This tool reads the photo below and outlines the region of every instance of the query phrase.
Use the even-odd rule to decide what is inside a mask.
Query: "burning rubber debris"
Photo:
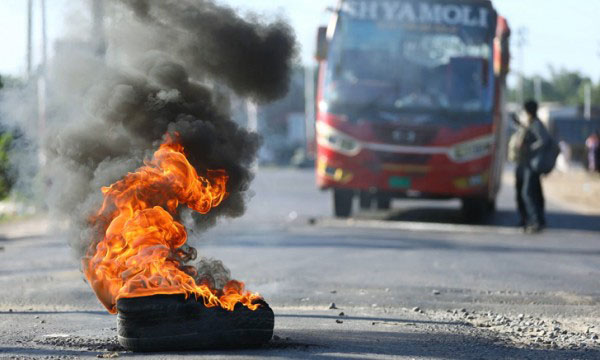
[[[187,227],[199,232],[215,224],[218,216],[238,217],[244,213],[246,195],[252,176],[251,169],[259,144],[258,137],[237,125],[231,118],[226,97],[231,93],[260,102],[273,100],[285,94],[295,49],[294,37],[288,25],[281,21],[271,23],[239,17],[233,10],[208,0],[107,1],[106,53],[88,53],[80,49],[59,53],[51,72],[54,85],[49,104],[56,121],[49,121],[49,136],[45,143],[52,209],[70,217],[73,229],[72,246],[81,256],[84,274],[101,303],[113,314],[118,313],[119,341],[125,348],[136,351],[182,350],[258,345],[269,341],[273,334],[274,313],[260,296],[245,289],[244,283],[231,279],[229,271],[218,261],[206,259],[197,260],[197,251],[189,245]]]

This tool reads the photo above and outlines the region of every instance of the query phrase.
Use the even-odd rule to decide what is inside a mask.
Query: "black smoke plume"
[[[120,0],[107,3],[106,54],[82,50],[80,46],[65,46],[58,52],[50,72],[51,94],[49,109],[50,118],[45,146],[46,161],[45,178],[49,179],[48,194],[50,209],[69,217],[74,231],[71,244],[82,256],[94,238],[87,219],[101,206],[100,188],[111,184],[142,165],[162,141],[167,132],[178,132],[191,162],[201,174],[207,169],[225,169],[230,177],[228,187],[229,197],[207,215],[193,215],[197,228],[203,229],[214,224],[218,217],[241,217],[245,208],[246,192],[253,177],[251,169],[260,143],[258,136],[237,125],[232,119],[228,109],[227,94],[233,93],[260,103],[274,100],[286,94],[290,70],[296,53],[294,36],[289,26],[283,21],[266,22],[260,19],[239,16],[232,9],[207,0]]]

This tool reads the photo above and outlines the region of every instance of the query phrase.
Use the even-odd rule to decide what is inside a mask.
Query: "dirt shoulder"
[[[543,179],[544,190],[546,197],[555,202],[559,203],[570,210],[589,215],[600,215],[600,175],[592,174],[586,172],[582,169],[573,169],[567,173],[555,171]]]

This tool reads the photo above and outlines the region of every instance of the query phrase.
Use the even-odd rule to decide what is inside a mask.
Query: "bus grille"
[[[418,146],[429,145],[434,141],[438,131],[437,129],[418,129],[405,127],[391,126],[375,126],[372,128],[379,143],[383,143],[399,145],[414,145]]]
[[[409,164],[414,165],[419,164],[427,164],[431,158],[431,155],[415,154],[409,154],[386,152],[375,152],[380,162],[384,164]]]

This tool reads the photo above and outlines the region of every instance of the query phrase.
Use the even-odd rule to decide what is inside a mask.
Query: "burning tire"
[[[256,347],[267,343],[273,337],[274,319],[274,313],[266,302],[261,302],[259,308],[255,312],[238,303],[232,312],[219,307],[208,308],[194,298],[185,299],[184,295],[158,295],[149,297],[121,299],[117,301],[118,317],[118,342],[129,351],[141,352],[174,351]]]

